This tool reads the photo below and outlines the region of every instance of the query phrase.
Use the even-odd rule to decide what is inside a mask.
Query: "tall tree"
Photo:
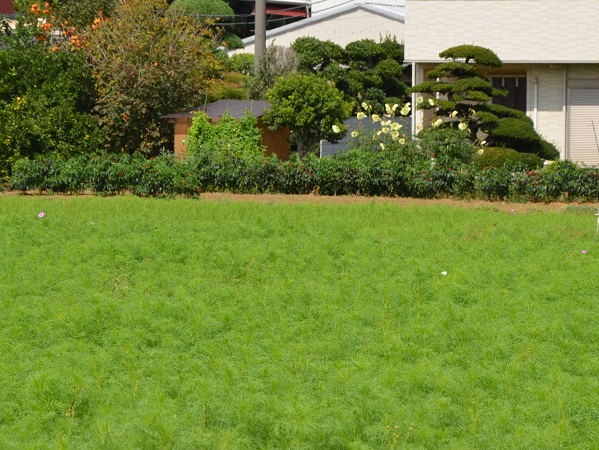
[[[96,111],[108,135],[108,147],[114,151],[134,152],[139,150],[152,155],[171,146],[173,137],[172,125],[161,119],[163,115],[197,106],[203,99],[206,81],[217,74],[222,65],[214,54],[214,41],[216,34],[212,21],[198,21],[177,11],[168,10],[168,5],[160,0],[122,0],[114,10],[110,18],[97,20],[89,34],[86,49],[89,61],[97,78],[98,96]]]

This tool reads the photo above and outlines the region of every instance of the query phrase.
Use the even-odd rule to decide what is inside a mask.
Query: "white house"
[[[504,63],[503,67],[485,73],[496,86],[502,86],[510,92],[508,105],[525,111],[532,119],[538,132],[558,147],[561,157],[589,165],[599,165],[599,0],[406,0],[406,33],[405,37],[406,61],[413,63],[413,85],[425,81],[427,71],[440,62],[439,53],[452,46],[470,44],[486,47],[495,52]],[[423,120],[422,111],[414,114],[414,125],[419,126]]]
[[[290,47],[295,40],[301,37],[314,37],[323,41],[329,40],[343,47],[350,43],[363,39],[371,39],[377,42],[382,38],[389,36],[395,37],[398,42],[404,42],[404,24],[405,20],[404,7],[404,0],[386,0],[388,4],[376,4],[351,2],[315,13],[310,17],[266,32],[266,46],[273,44],[286,47]],[[242,40],[245,48],[229,51],[229,55],[240,53],[254,53],[255,43],[255,37],[251,36]],[[317,6],[315,1],[312,6]]]

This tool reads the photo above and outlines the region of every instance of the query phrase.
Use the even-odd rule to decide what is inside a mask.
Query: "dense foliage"
[[[193,118],[191,127],[188,132],[188,140],[186,154],[190,156],[209,155],[212,160],[227,159],[231,157],[254,157],[261,158],[264,152],[264,147],[262,143],[262,135],[258,125],[257,118],[248,112],[238,120],[234,119],[227,111],[216,123],[212,123],[210,118],[203,112],[198,112]]]
[[[488,49],[472,45],[463,45],[450,48],[440,53],[440,57],[448,61],[438,65],[426,75],[430,80],[412,87],[409,91],[431,95],[442,94],[441,99],[420,102],[418,106],[424,109],[434,109],[438,125],[451,126],[457,125],[469,131],[472,141],[485,140],[488,145],[512,148],[518,151],[536,154],[547,160],[555,159],[560,155],[555,147],[538,135],[534,129],[532,120],[520,111],[500,105],[490,103],[493,97],[499,97],[507,95],[506,91],[494,88],[489,80],[477,72],[478,67],[498,68],[503,64],[495,53]]]
[[[345,131],[343,123],[351,111],[351,107],[343,98],[342,93],[324,79],[313,75],[294,73],[285,78],[280,78],[267,94],[267,98],[270,102],[271,108],[263,117],[263,122],[273,129],[279,129],[289,127],[296,144],[298,156],[302,156],[311,150],[321,139],[326,139],[332,142],[336,142],[343,137]]]
[[[81,55],[81,41],[75,33],[75,29],[59,22],[53,22],[53,12],[48,8],[43,10],[37,7],[20,16],[16,29],[5,28],[0,31],[0,180],[9,176],[13,161],[21,157],[44,153],[55,152],[64,157],[95,150],[100,146],[102,136],[95,117],[91,115],[96,95],[95,85],[92,72]],[[64,39],[59,41],[53,38],[54,33],[61,33]]]
[[[160,0],[132,0],[118,4],[109,19],[100,20],[88,36],[88,43],[85,47],[89,62],[97,78],[98,100],[95,110],[107,135],[107,148],[112,151],[127,152],[141,151],[154,156],[163,148],[172,148],[173,127],[161,116],[197,106],[204,98],[204,89],[207,79],[214,77],[221,66],[213,51],[214,28],[206,21],[199,22],[176,11],[169,11],[166,4]]]
[[[338,45],[328,41],[322,41],[313,37],[305,37],[299,38],[290,46],[298,55],[300,63],[300,70],[305,73],[312,73],[324,78],[335,82],[337,88],[352,102],[355,110],[363,100],[371,105],[375,113],[384,113],[384,103],[403,103],[407,87],[402,81],[404,52],[402,43],[397,42],[394,37],[386,36],[378,42],[370,39],[365,39],[349,43],[344,49]]]
[[[461,163],[462,155],[460,147],[448,145],[432,158],[426,147],[411,142],[404,151],[369,152],[353,151],[340,155],[320,159],[311,157],[283,162],[274,157],[264,158],[249,156],[212,157],[207,151],[180,161],[169,154],[149,160],[140,155],[80,155],[67,161],[51,156],[21,159],[15,164],[12,181],[12,189],[35,189],[46,192],[73,193],[89,190],[102,195],[112,195],[128,191],[141,196],[195,196],[203,192],[273,193],[298,194],[394,196],[428,198],[451,197],[469,199],[502,200],[517,202],[590,201],[596,202],[599,198],[599,170],[579,167],[569,162],[560,161],[540,170],[530,170],[513,166],[501,167],[481,167]]]

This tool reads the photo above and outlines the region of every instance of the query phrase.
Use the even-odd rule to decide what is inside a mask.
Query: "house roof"
[[[220,118],[227,112],[234,118],[243,118],[247,109],[254,117],[260,117],[270,110],[270,103],[267,101],[241,100],[220,100],[188,111],[179,112],[163,116],[162,118],[167,119],[192,118],[197,112],[202,111],[206,113],[211,118],[216,119]]]
[[[388,19],[395,20],[405,24],[405,5],[395,5],[371,3],[349,3],[351,4],[342,5],[325,12],[321,12],[314,14],[310,17],[299,21],[270,30],[266,31],[266,39],[271,38],[315,24],[332,20],[338,17],[357,10],[364,10]],[[242,40],[244,47],[255,43],[255,36],[251,36]]]

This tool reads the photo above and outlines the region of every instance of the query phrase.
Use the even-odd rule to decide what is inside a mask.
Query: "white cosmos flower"
[[[441,118],[437,119],[432,125],[434,129],[435,128],[441,125],[442,123],[443,125],[443,120]]]
[[[443,271],[442,270],[441,275],[446,276],[447,275],[447,271]]]
[[[388,134],[390,130],[390,128],[388,127],[383,127],[381,131],[385,134]]]
[[[421,96],[420,95],[417,99],[417,104],[422,104],[424,101],[423,97]]]
[[[376,114],[374,114],[370,117],[372,117],[373,122],[377,122],[380,121],[380,117]]]
[[[355,138],[355,137],[359,136],[359,132],[356,130],[354,130],[353,132],[352,130],[351,137]]]
[[[385,145],[382,143],[379,144],[382,150],[385,150]]]
[[[410,113],[411,109],[411,107],[407,104],[401,109],[400,113],[404,116],[408,115]]]
[[[391,105],[387,104],[385,104],[385,110],[387,114],[391,114],[393,113],[393,109],[392,109]]]
[[[468,124],[466,122],[462,122],[458,124],[458,128],[463,131],[467,129],[468,128]]]
[[[371,106],[369,105],[365,102],[364,101],[361,105],[363,109],[367,110],[371,109]]]
[[[483,150],[482,148],[478,150],[477,153],[479,155],[483,155],[484,153],[484,148]]]
[[[450,115],[450,117],[454,118],[458,115],[458,111],[454,110]]]
[[[432,99],[428,99],[428,104],[429,102],[430,106],[435,106],[435,102],[434,99],[430,98]]]
[[[333,125],[332,128],[333,132],[336,133],[340,133],[341,131],[340,127],[337,125]]]
[[[406,142],[407,141],[403,138],[400,138],[398,142],[402,145],[404,145]]]
[[[390,134],[393,140],[396,140],[399,136],[399,132],[395,130],[392,130]]]
[[[396,122],[390,124],[390,128],[395,131],[396,131],[402,128],[402,125]]]
[[[357,117],[358,120],[361,120],[366,117],[366,114],[363,112],[358,112],[356,117]]]

